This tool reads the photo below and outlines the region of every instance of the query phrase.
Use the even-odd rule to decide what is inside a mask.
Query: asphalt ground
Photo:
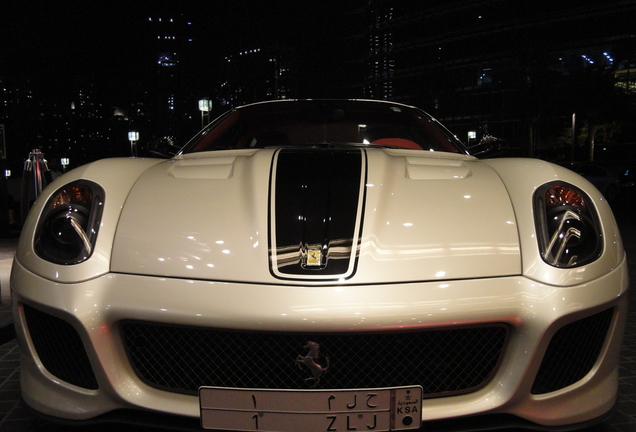
[[[18,347],[14,339],[13,322],[10,305],[9,274],[17,240],[13,238],[0,238],[0,399],[0,432],[18,431],[23,432],[56,432],[60,431],[93,432],[111,431],[116,427],[122,426],[110,424],[75,427],[53,424],[35,416],[21,400],[19,384],[20,368]],[[620,361],[620,380],[619,399],[617,408],[611,417],[603,423],[586,430],[590,432],[609,432],[624,431],[636,432],[636,301],[631,301],[629,309],[628,318]],[[627,254],[631,281],[636,281],[636,199],[625,199],[615,205],[614,210],[616,218],[621,229],[621,233]],[[163,429],[126,425],[123,430],[143,432],[162,431]]]

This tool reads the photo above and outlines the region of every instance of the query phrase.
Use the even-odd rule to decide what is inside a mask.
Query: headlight
[[[68,184],[57,190],[47,202],[41,215],[36,232],[34,247],[37,254],[45,260],[59,264],[69,265],[81,263],[89,258],[93,251],[101,220],[104,197],[103,189],[93,182],[81,180]]]
[[[543,260],[551,266],[563,268],[570,268],[584,265],[595,260],[600,256],[602,249],[602,235],[598,215],[589,197],[580,189],[572,185],[562,182],[551,182],[537,189],[534,199],[534,207],[539,246]]]

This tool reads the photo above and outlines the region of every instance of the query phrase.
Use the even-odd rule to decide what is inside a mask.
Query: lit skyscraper
[[[147,21],[151,32],[149,36],[154,39],[152,53],[155,64],[153,70],[154,74],[154,88],[152,92],[155,98],[151,102],[153,109],[153,117],[155,125],[160,125],[165,133],[177,131],[183,126],[182,122],[186,113],[190,111],[187,101],[187,90],[183,78],[184,59],[187,59],[188,44],[192,42],[190,31],[191,22],[186,19],[182,14],[175,14],[167,13],[162,15],[147,16]]]

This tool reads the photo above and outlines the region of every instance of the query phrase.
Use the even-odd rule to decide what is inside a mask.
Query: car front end
[[[172,419],[183,427],[242,430],[291,430],[301,425],[308,430],[401,430],[417,428],[472,429],[478,424],[550,429],[586,427],[605,418],[615,405],[618,386],[618,360],[627,310],[628,271],[620,236],[608,203],[591,184],[569,170],[537,160],[517,159],[479,160],[463,152],[414,150],[395,138],[390,145],[245,146],[241,148],[184,152],[169,160],[111,159],[85,165],[56,180],[36,202],[23,230],[12,271],[13,305],[22,364],[21,379],[23,398],[30,407],[49,418],[71,422],[128,421],[137,414]],[[387,103],[378,105],[395,112],[409,107]],[[342,122],[347,109],[333,113],[333,121]],[[355,122],[358,132],[370,128],[367,123]]]

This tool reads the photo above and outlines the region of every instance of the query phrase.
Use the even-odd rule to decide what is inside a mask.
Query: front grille
[[[72,325],[63,320],[24,304],[24,312],[30,337],[40,360],[45,368],[53,375],[64,381],[80,387],[93,390],[98,388],[98,384],[90,364],[89,359],[79,335]]]
[[[411,385],[423,385],[424,394],[432,397],[468,392],[482,386],[493,373],[502,355],[507,337],[507,327],[501,325],[422,331],[347,334],[253,333],[189,327],[126,320],[121,326],[124,341],[129,358],[138,376],[150,386],[170,391],[195,394],[200,386],[212,386],[242,388],[293,389],[311,388],[376,388]],[[297,357],[307,355],[308,350],[303,348],[310,340],[320,343],[321,351],[318,363],[327,368],[318,382],[307,380],[311,375],[307,367],[296,363]]]
[[[569,324],[558,330],[553,337],[548,347],[532,388],[532,394],[545,394],[568,386],[582,379],[592,368],[596,362],[602,348],[613,317],[613,309],[609,309]]]

